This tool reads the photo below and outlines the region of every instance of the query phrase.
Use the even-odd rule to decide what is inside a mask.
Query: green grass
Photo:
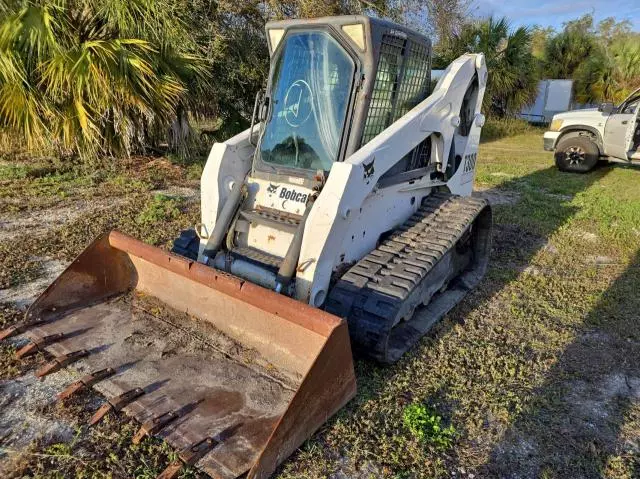
[[[73,477],[87,479],[124,478],[155,479],[169,463],[177,459],[176,453],[162,441],[155,439],[147,439],[136,445],[131,442],[133,435],[139,426],[132,421],[108,418],[105,423],[90,429],[78,426],[75,436],[68,442],[55,442],[48,445],[40,441],[35,443],[17,459],[10,477],[55,478],[69,478]],[[60,406],[54,413],[60,415],[79,414],[85,421],[89,416],[76,407]],[[191,468],[184,468],[177,477],[181,479],[192,479],[203,478],[202,474]]]
[[[540,130],[530,129],[519,135],[481,143],[477,186],[506,201],[494,206],[494,242],[490,268],[484,281],[417,346],[393,366],[384,367],[356,357],[355,364],[359,394],[279,469],[278,478],[319,478],[342,472],[349,477],[406,478],[459,477],[540,477],[631,478],[640,476],[640,324],[640,169],[617,165],[603,166],[588,175],[563,174],[554,168],[552,154],[543,151]],[[99,214],[91,214],[62,226],[44,237],[20,237],[21,251],[0,243],[2,263],[0,278],[10,270],[18,283],[32,277],[24,274],[24,252],[70,259],[98,232],[113,225],[154,244],[168,246],[171,235],[198,219],[197,205],[174,205],[183,213],[176,216],[170,199],[153,198],[143,186],[125,193],[130,202]],[[24,457],[20,472],[25,477],[54,477],[58,469],[69,477],[92,470],[118,478],[124,469],[128,477],[155,473],[171,454],[154,442],[141,451],[128,449],[129,428],[125,421],[113,421],[95,435],[83,435],[72,445],[55,446],[55,459],[37,457],[52,444],[35,444]],[[90,469],[68,458],[88,450]],[[16,171],[14,182],[38,183],[30,175]],[[73,197],[87,186],[69,187]],[[100,183],[127,182],[108,176]],[[184,173],[188,166],[171,165]]]

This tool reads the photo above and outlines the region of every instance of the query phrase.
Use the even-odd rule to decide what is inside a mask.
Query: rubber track
[[[374,250],[358,262],[344,274],[331,291],[326,306],[327,311],[347,319],[351,338],[358,350],[383,362],[391,362],[397,359],[388,357],[388,342],[392,328],[399,326],[399,317],[414,313],[415,305],[406,304],[412,293],[419,288],[424,289],[434,278],[430,274],[446,253],[452,249],[483,209],[488,208],[488,203],[482,199],[455,196],[444,193],[435,193],[426,198],[419,210]]]

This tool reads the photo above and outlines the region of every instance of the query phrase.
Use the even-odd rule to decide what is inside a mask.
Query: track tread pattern
[[[391,330],[398,322],[398,315],[403,304],[417,288],[421,287],[423,281],[429,281],[429,274],[448,251],[453,248],[480,213],[489,204],[484,200],[471,197],[461,197],[444,193],[436,193],[429,196],[415,213],[389,237],[347,271],[334,286],[327,301],[326,310],[347,319],[352,339],[359,350],[383,362],[389,362],[387,355],[387,344]]]

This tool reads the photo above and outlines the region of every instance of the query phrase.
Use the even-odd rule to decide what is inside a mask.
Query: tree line
[[[506,18],[473,19],[469,14],[470,0],[172,0],[0,0],[0,134],[23,138],[29,148],[53,147],[63,155],[127,155],[164,145],[174,149],[188,141],[192,118],[215,118],[218,138],[223,139],[246,127],[253,108],[255,93],[265,84],[269,61],[264,31],[265,22],[276,19],[359,13],[388,18],[420,30],[434,40],[434,68],[443,67],[464,52],[483,52],[486,56],[490,77],[484,108],[487,114],[498,117],[512,115],[535,98],[539,78],[574,78],[579,102],[618,101],[640,83],[640,36],[632,31],[630,23],[607,19],[595,25],[590,14],[567,24],[559,32],[539,27],[512,28]]]

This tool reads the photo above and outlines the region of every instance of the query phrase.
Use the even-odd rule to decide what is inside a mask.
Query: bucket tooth
[[[21,359],[36,353],[41,350],[48,345],[64,338],[64,333],[56,333],[49,335],[45,336],[34,339],[29,343],[22,348],[16,352],[16,358]]]
[[[89,421],[89,425],[92,426],[96,424],[111,411],[118,412],[126,406],[145,393],[145,391],[141,388],[135,388],[110,399],[98,409]]]
[[[60,400],[65,400],[83,390],[91,388],[95,384],[115,374],[115,369],[111,368],[106,368],[84,376],[79,380],[71,384],[63,391],[57,394],[57,398]]]
[[[55,357],[53,360],[43,366],[35,372],[36,377],[41,378],[52,373],[56,372],[70,364],[88,355],[90,351],[83,349]]]
[[[16,350],[15,357],[17,359],[21,359],[27,357],[36,353],[40,350],[38,346],[35,342],[31,342],[26,345],[17,351]]]
[[[1,331],[0,332],[0,341],[14,336],[20,334],[37,325],[45,322],[39,318],[38,320],[34,320],[25,322],[11,326]]]
[[[156,479],[175,479],[179,474],[183,466],[193,466],[203,457],[215,447],[219,442],[212,438],[207,438],[181,451],[178,456],[179,458],[170,464]]]
[[[156,479],[173,479],[177,478],[181,471],[183,467],[182,461],[178,459],[169,464],[162,473],[158,475]]]
[[[155,434],[175,420],[191,412],[200,401],[191,403],[180,408],[163,414],[153,418],[143,424],[134,436],[132,440],[133,444],[138,444],[146,437]]]
[[[89,426],[92,426],[98,423],[105,416],[111,411],[112,407],[110,403],[106,402],[100,407],[92,417],[89,422]]]

